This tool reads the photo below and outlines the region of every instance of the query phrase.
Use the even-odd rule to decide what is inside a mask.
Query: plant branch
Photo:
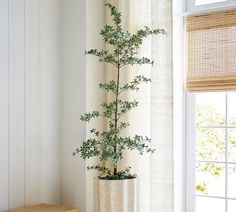
[[[118,100],[119,96],[120,80],[120,64],[118,63],[120,63],[119,59],[120,61],[119,54],[119,46],[118,49],[118,62],[117,75],[117,79],[116,83],[117,85],[116,92],[115,96],[116,94],[116,98],[115,102],[116,100],[115,115],[115,120],[114,125],[115,123],[115,129],[117,129],[118,121],[118,106],[119,98]],[[116,155],[117,152],[117,145],[116,141],[117,139],[117,135],[115,135],[115,140],[114,151]],[[115,164],[114,171],[114,175],[118,174],[117,173],[117,164]]]

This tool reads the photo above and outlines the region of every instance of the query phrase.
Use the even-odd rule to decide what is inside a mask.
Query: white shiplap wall
[[[0,0],[0,157],[0,211],[6,211],[10,208],[42,202],[55,203],[61,203],[61,110],[61,23],[61,0]]]
[[[62,191],[63,197],[63,204],[79,207],[81,212],[93,212],[93,186],[94,172],[87,172],[85,161],[78,156],[71,157],[72,151],[81,144],[80,143],[86,139],[86,131],[93,127],[101,127],[100,122],[92,122],[92,125],[86,126],[80,119],[80,115],[86,111],[90,111],[99,107],[100,102],[104,100],[104,95],[98,89],[98,84],[105,80],[104,65],[100,63],[93,57],[85,57],[84,53],[85,49],[96,48],[100,49],[104,47],[102,39],[99,35],[100,30],[105,24],[105,7],[104,9],[105,0],[63,0],[63,76],[63,149],[63,187]]]
[[[80,115],[86,111],[86,63],[84,54],[86,45],[86,21],[85,17],[86,11],[86,0],[63,0],[63,68],[63,119],[62,123],[63,127],[63,167],[62,171],[63,175],[63,187],[62,191],[63,197],[63,204],[78,207],[80,208],[80,212],[86,212],[86,169],[84,160],[78,157],[72,157],[72,152],[82,141],[86,139],[86,124],[80,121]]]

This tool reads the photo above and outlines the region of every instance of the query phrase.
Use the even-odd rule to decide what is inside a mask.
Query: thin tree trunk
[[[116,96],[116,101],[115,116],[115,128],[117,128],[118,124],[118,104],[119,98],[118,100],[119,93],[119,89],[120,73],[120,68],[118,64],[117,77],[117,81]],[[116,142],[117,136],[115,136],[115,139],[114,152],[117,153],[117,146]],[[114,173],[112,174],[116,175],[117,173],[117,164],[115,164],[114,169]]]

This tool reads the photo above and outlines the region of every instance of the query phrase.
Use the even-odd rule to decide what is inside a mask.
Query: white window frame
[[[194,93],[186,93],[186,112],[185,143],[185,147],[186,151],[185,155],[186,159],[185,166],[186,186],[186,197],[185,195],[186,201],[186,212],[195,212],[195,128],[195,97]]]
[[[173,0],[173,26],[172,30],[173,38],[173,91],[173,109],[174,129],[173,133],[174,145],[174,212],[186,212],[185,201],[185,154],[185,99],[184,78],[184,73],[183,69],[184,65],[184,18],[183,13],[186,7],[185,0]]]
[[[211,10],[218,9],[222,9],[226,8],[235,7],[236,5],[236,0],[228,0],[220,2],[213,3],[201,5],[195,5],[195,0],[186,0],[187,2],[186,6],[186,10],[190,12],[199,11]]]

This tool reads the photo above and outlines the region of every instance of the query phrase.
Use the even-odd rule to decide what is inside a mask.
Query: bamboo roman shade
[[[189,91],[209,91],[232,90],[236,90],[236,10],[225,11],[217,12],[212,13],[187,17],[186,23],[187,37],[188,68],[187,79],[187,87]]]

